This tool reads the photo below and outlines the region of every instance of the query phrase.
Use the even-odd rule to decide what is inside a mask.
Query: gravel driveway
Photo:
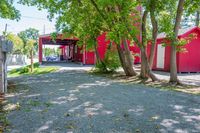
[[[106,78],[88,74],[83,72],[74,71],[60,72],[34,76],[27,76],[9,79],[15,81],[18,85],[18,89],[14,94],[10,93],[7,97],[11,103],[19,103],[21,109],[10,112],[8,118],[11,123],[10,130],[6,132],[17,133],[136,133],[185,133],[200,133],[200,96],[196,96],[172,91],[160,90],[141,85],[118,83]]]

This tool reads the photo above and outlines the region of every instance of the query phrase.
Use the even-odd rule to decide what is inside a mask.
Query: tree
[[[10,19],[15,20],[13,19],[19,20],[20,18],[20,14],[18,10],[13,6],[13,0],[0,0],[0,18]]]
[[[193,1],[189,0],[187,0],[185,1],[185,5],[186,11],[185,9],[187,16],[188,16],[192,14],[193,15],[194,15],[196,19],[195,20],[195,26],[199,26],[200,18],[200,9],[199,4],[200,6],[200,1],[198,0],[191,0]]]
[[[38,48],[38,42],[37,44],[39,35],[39,30],[33,28],[29,28],[29,29],[24,30],[26,31],[20,31],[22,32],[18,33],[18,36],[22,39],[24,43],[24,47],[23,52],[25,54],[29,54],[29,52],[26,48],[28,47],[26,47],[27,43],[30,39],[35,41],[34,46],[34,51],[32,52],[36,52]]]
[[[104,66],[106,65],[99,57],[97,49],[96,39],[99,34],[100,36],[101,31],[107,32],[108,30],[109,39],[114,42],[117,46],[118,51],[120,60],[125,72],[127,76],[131,76],[136,75],[136,73],[133,68],[133,61],[131,57],[130,51],[126,42],[126,38],[123,30],[124,30],[123,26],[122,21],[125,17],[130,19],[130,16],[121,17],[120,20],[115,18],[119,17],[119,13],[116,9],[114,14],[109,8],[113,8],[113,10],[115,5],[112,4],[120,4],[121,8],[122,7],[124,3],[128,9],[127,10],[132,8],[135,5],[128,6],[130,1],[124,2],[117,2],[112,3],[112,1],[98,1],[96,2],[92,0],[72,1],[71,0],[67,1],[62,0],[60,1],[51,1],[49,2],[28,0],[21,0],[21,3],[31,5],[36,5],[40,8],[44,8],[48,10],[50,18],[55,16],[56,13],[59,17],[58,18],[58,22],[57,24],[63,28],[67,26],[69,28],[65,31],[73,31],[74,35],[78,36],[83,42],[83,44],[88,44],[92,43],[94,47],[96,55],[98,62],[99,62]],[[123,41],[124,42],[123,44],[125,49],[123,49],[120,45]],[[96,4],[97,2],[99,6],[100,4],[100,10]],[[63,24],[63,25],[58,24],[60,22],[64,23]],[[103,13],[104,15],[101,14],[106,11],[106,15]],[[110,7],[104,3],[111,5]],[[130,13],[128,12],[124,12],[125,14]],[[114,21],[111,19],[115,19]],[[87,14],[90,13],[90,15]],[[112,23],[114,22],[115,24]],[[106,20],[105,19],[106,16]]]
[[[29,58],[30,56],[31,63],[30,67],[30,71],[33,72],[34,67],[33,66],[33,58],[34,54],[37,50],[38,49],[38,45],[37,41],[38,43],[39,32],[38,30],[33,28],[29,28],[29,29],[24,30],[26,31],[20,31],[22,32],[18,33],[18,36],[22,39],[24,43],[23,48],[23,53],[27,55]]]
[[[34,68],[33,61],[33,55],[35,40],[31,39],[30,39],[28,40],[27,40],[25,48],[26,48],[29,53],[29,56],[31,61],[30,70],[32,74]]]
[[[150,12],[150,16],[152,27],[152,33],[151,48],[150,52],[149,63],[150,69],[152,69],[153,62],[155,55],[155,46],[157,42],[158,28],[158,19],[157,21],[156,16],[157,12],[156,14],[156,9],[159,9],[156,7],[160,7],[158,5],[159,1],[155,0],[151,0],[150,3],[149,8]]]
[[[15,54],[22,54],[23,50],[23,48],[24,44],[22,39],[18,36],[14,34],[10,33],[8,33],[6,37],[7,39],[13,42],[13,44],[14,44],[12,53]]]
[[[183,10],[185,0],[179,0],[177,9],[176,14],[176,18],[174,28],[173,34],[173,38],[171,44],[170,59],[170,82],[175,83],[179,83],[177,75],[177,68],[176,53],[176,47],[178,34],[180,26],[181,19],[183,12],[184,8]]]
[[[134,40],[128,35],[129,29],[126,27],[130,26],[134,28],[135,34],[139,34],[138,29],[138,27],[134,26],[133,20],[137,20],[138,16],[136,15],[130,15],[136,10],[136,6],[137,6],[132,0],[122,1],[120,1],[98,0],[94,1],[95,0],[90,0],[90,1],[95,8],[98,13],[103,19],[108,28],[108,38],[116,44],[117,44],[117,48],[121,65],[124,70],[125,74],[128,76],[133,76],[137,75],[137,74],[133,67],[133,58],[130,51],[127,41],[128,40]]]
[[[155,48],[157,41],[157,37],[159,30],[162,26],[166,27],[168,25],[162,25],[162,21],[158,26],[159,20],[159,18],[162,18],[162,12],[168,11],[168,10],[173,8],[171,7],[175,7],[174,1],[168,0],[151,0],[147,1],[143,0],[145,1],[140,1],[140,4],[144,9],[142,20],[142,40],[141,45],[138,39],[137,42],[139,43],[137,43],[140,48],[141,52],[141,60],[142,58],[141,67],[141,71],[140,75],[142,78],[146,78],[150,77],[153,81],[158,80],[151,70],[152,69],[153,61],[155,53]],[[150,51],[150,55],[147,59],[146,46],[149,41],[150,39],[151,46]],[[148,14],[149,14],[151,23],[151,25],[152,26],[147,27],[147,22],[146,22],[148,18]],[[149,27],[150,27],[151,33],[148,33],[147,31]],[[151,39],[147,38],[147,36],[151,36]],[[151,35],[148,35],[149,34]]]

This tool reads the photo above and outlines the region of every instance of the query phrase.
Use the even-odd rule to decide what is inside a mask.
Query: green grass
[[[59,68],[60,67],[55,67],[51,66],[41,67],[36,63],[34,65],[34,69],[32,73],[30,71],[30,65],[28,66],[23,67],[16,69],[14,69],[9,72],[8,73],[8,77],[15,77],[25,75],[33,75],[44,74],[54,72],[58,70]]]

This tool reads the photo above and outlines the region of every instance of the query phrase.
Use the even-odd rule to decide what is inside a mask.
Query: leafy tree
[[[177,9],[176,14],[176,16],[174,28],[172,35],[171,49],[170,54],[170,82],[174,83],[178,83],[179,81],[178,82],[177,72],[177,68],[176,53],[176,46],[178,45],[176,45],[178,41],[177,39],[180,26],[182,15],[184,10],[184,6],[185,0],[179,0]]]
[[[141,70],[140,77],[143,78],[148,78],[150,77],[153,81],[158,80],[151,70],[155,53],[155,45],[157,42],[157,36],[159,31],[162,31],[163,27],[161,26],[167,27],[166,25],[162,24],[162,22],[161,20],[159,24],[159,19],[163,17],[163,12],[165,12],[172,8],[173,7],[175,7],[175,3],[174,1],[166,0],[150,0],[148,1],[144,0],[139,2],[140,3],[138,4],[142,6],[144,10],[142,14],[142,30],[141,28],[142,36],[142,42],[140,42],[132,33],[133,38],[135,38],[135,40],[140,48],[141,52],[141,61],[142,59],[141,66]],[[151,41],[151,46],[149,59],[147,58],[146,47],[147,44],[150,39]],[[151,24],[151,26],[147,27],[148,16],[150,16]],[[147,32],[149,27],[153,27],[151,29],[151,33]],[[151,34],[151,39],[148,38],[149,34]],[[164,17],[162,18],[164,19],[166,18]],[[163,22],[165,22],[164,20]]]
[[[0,18],[10,19],[15,20],[13,19],[19,20],[20,18],[20,14],[18,10],[13,6],[13,0],[0,0]]]
[[[137,5],[134,1],[130,0],[125,1],[99,0],[93,1],[95,0],[90,0],[90,1],[95,8],[98,13],[98,15],[102,17],[106,26],[107,26],[108,30],[108,38],[117,45],[117,49],[122,68],[124,69],[124,71],[127,76],[133,76],[137,75],[137,74],[133,68],[133,58],[128,45],[127,40],[129,40],[132,42],[133,39],[130,37],[128,33],[130,29],[126,27],[131,27],[131,31],[135,34],[137,35],[139,34],[137,26],[132,26],[137,23],[138,17],[138,15],[132,15],[130,14],[136,13],[136,9]]]
[[[106,31],[106,28],[103,23],[104,21],[98,14],[93,6],[88,0],[76,1],[71,0],[67,1],[62,0],[60,1],[52,1],[48,3],[47,3],[43,1],[22,0],[21,1],[23,4],[36,5],[40,8],[45,8],[48,10],[50,18],[54,17],[56,13],[58,15],[57,20],[56,26],[59,31],[64,32],[66,37],[71,37],[75,36],[79,38],[79,46],[83,45],[84,48],[86,45],[86,49],[89,50],[93,49],[96,55],[97,60],[96,64],[101,64],[96,66],[102,66],[101,69],[103,71],[107,71],[106,65],[103,60],[104,59],[101,59],[98,52],[97,37],[104,31]]]
[[[55,56],[59,55],[60,49],[56,48],[58,49],[47,48],[44,48],[45,53],[44,51],[45,55],[46,56],[57,55]]]
[[[29,53],[28,55],[29,55],[31,61],[30,70],[32,73],[34,68],[33,61],[33,54],[35,42],[36,41],[32,39],[28,39],[30,40],[27,40],[25,48]]]
[[[189,0],[187,0],[185,1],[185,5],[186,11],[185,9],[187,16],[188,14],[188,16],[192,14],[195,15],[196,15],[195,24],[197,26],[199,26],[200,18],[200,8],[199,4],[200,6],[200,1],[198,0],[191,0],[193,1]]]
[[[14,45],[13,48],[13,53],[16,54],[22,54],[23,50],[23,48],[24,44],[22,39],[18,36],[14,34],[10,33],[8,33],[6,37],[7,37],[8,40],[12,41]]]
[[[24,43],[24,47],[23,52],[25,54],[29,54],[29,49],[26,49],[29,47],[26,46],[28,41],[30,40],[30,39],[35,41],[34,46],[34,51],[32,52],[36,52],[38,48],[38,44],[39,30],[33,28],[29,28],[29,29],[24,30],[26,31],[21,31],[19,34],[18,32],[18,36],[22,39]]]

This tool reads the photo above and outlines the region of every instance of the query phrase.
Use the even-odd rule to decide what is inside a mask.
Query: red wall
[[[182,36],[179,37],[181,38],[185,38],[192,33],[196,33],[198,35],[197,38],[198,39],[192,39],[192,41],[184,46],[187,50],[187,52],[178,52],[177,55],[177,71],[180,72],[200,72],[200,59],[199,61],[200,53],[200,31],[198,30],[192,30],[192,31],[187,33]],[[157,46],[156,46],[154,62],[153,63],[153,70],[158,70],[165,71],[169,72],[170,70],[170,46],[166,46],[165,49],[165,58],[164,64],[165,62],[164,69],[159,69],[156,67],[157,61]],[[157,41],[157,45],[161,45],[164,39],[158,39]],[[150,53],[150,45],[148,45],[147,49],[148,57]]]
[[[186,45],[185,44],[185,48],[187,49],[187,52],[183,53],[184,52],[180,53],[179,52],[179,57],[178,72],[200,72],[200,58],[199,60],[200,56],[200,31],[196,30],[193,32],[196,33],[198,35],[197,38],[198,39],[193,39],[191,42]],[[188,35],[184,36],[182,37],[188,37],[186,36]]]
[[[74,61],[77,62],[83,62],[83,54],[82,47],[79,47],[77,44],[75,47],[77,46],[77,53],[75,53],[75,48],[74,51]]]
[[[97,40],[98,46],[98,51],[101,59],[104,59],[106,52],[106,50],[110,42],[111,41],[107,41],[106,38],[106,33],[101,34],[103,35],[98,36]]]
[[[86,51],[85,54],[85,64],[91,65],[95,64],[95,56],[94,52],[92,52]]]
[[[106,33],[104,33],[97,38],[98,46],[98,51],[100,55],[100,58],[103,59],[106,53],[106,50],[108,46],[110,43],[110,41],[108,40],[106,40]],[[130,46],[130,41],[127,41],[129,46],[130,52],[131,50],[132,55],[136,54],[139,56],[135,56],[135,58],[134,63],[136,64],[140,63],[140,50],[136,45]]]
[[[66,54],[66,46],[60,46],[61,53],[59,54],[62,55],[63,55],[63,59],[67,59]]]

